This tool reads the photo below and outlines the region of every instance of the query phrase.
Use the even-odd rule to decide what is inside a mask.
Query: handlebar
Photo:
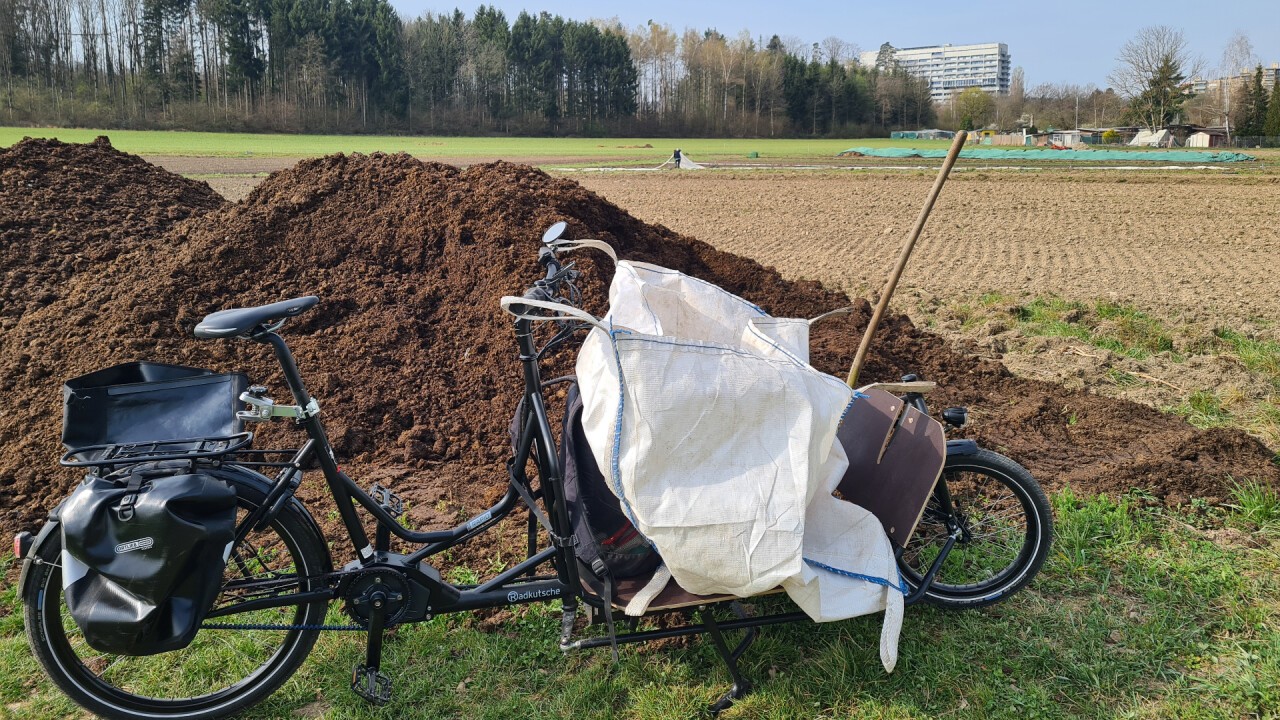
[[[558,289],[558,276],[562,270],[562,266],[551,247],[543,246],[539,252],[538,260],[546,269],[546,276],[542,279],[535,282],[534,286],[526,291],[524,297],[531,299],[552,300]]]
[[[556,256],[555,251],[552,247],[544,245],[539,251],[538,262],[546,268],[546,276],[536,281],[523,295],[524,298],[536,300],[555,301],[563,284],[567,281],[571,283],[576,277],[576,271],[572,269],[572,263],[562,264]]]

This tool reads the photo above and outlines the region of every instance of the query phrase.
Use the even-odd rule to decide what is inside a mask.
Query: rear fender
[[[36,563],[36,559],[41,557],[42,547],[50,537],[59,536],[61,524],[57,516],[60,506],[50,513],[49,519],[35,537],[25,555],[22,559],[22,563],[17,590],[17,598],[23,598],[26,583],[32,568]]]
[[[205,471],[216,477],[233,478],[237,481],[254,485],[265,496],[274,485],[274,481],[267,477],[242,466],[230,465],[223,466]],[[324,572],[332,572],[332,561],[328,551],[328,544],[322,531],[311,514],[297,497],[291,497],[288,504],[283,507],[280,513],[295,513],[304,518],[306,524],[319,546],[325,550]]]

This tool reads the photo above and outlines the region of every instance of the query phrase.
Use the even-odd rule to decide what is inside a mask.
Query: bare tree
[[[1219,100],[1215,105],[1222,117],[1227,129],[1228,140],[1231,132],[1230,121],[1233,109],[1232,96],[1236,78],[1255,63],[1256,58],[1251,41],[1246,33],[1236,30],[1224,49],[1219,74],[1217,93]]]
[[[1186,38],[1181,31],[1164,25],[1141,28],[1136,36],[1125,44],[1117,57],[1118,66],[1108,77],[1108,81],[1126,97],[1136,97],[1146,90],[1152,78],[1156,76],[1164,63],[1172,61],[1183,75],[1189,77],[1200,74],[1204,62],[1198,57],[1192,56]]]
[[[1204,62],[1198,57],[1192,55],[1182,31],[1163,25],[1141,28],[1136,36],[1123,46],[1117,58],[1118,66],[1108,78],[1112,85],[1131,101],[1131,109],[1147,127],[1154,129],[1166,123],[1178,110],[1185,97],[1184,80],[1200,73]]]
[[[1245,32],[1237,30],[1230,39],[1224,49],[1220,69],[1221,74],[1225,76],[1234,76],[1246,71],[1256,63],[1257,56],[1254,51],[1250,38]]]
[[[801,38],[794,35],[785,35],[780,38],[782,46],[786,53],[799,57],[807,57],[810,53],[810,46]]]
[[[840,38],[834,36],[830,36],[821,41],[821,45],[824,61],[830,61],[834,60],[837,64],[843,64],[856,56],[857,52],[856,46]]]

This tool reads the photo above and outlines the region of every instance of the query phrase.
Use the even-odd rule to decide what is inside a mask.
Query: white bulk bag
[[[585,338],[577,363],[578,382],[584,404],[583,429],[600,469],[637,529],[655,546],[674,580],[692,594],[748,597],[782,586],[808,615],[819,621],[842,619],[887,609],[880,654],[888,670],[894,665],[903,598],[892,547],[879,522],[866,510],[831,496],[849,465],[835,432],[854,395],[845,383],[807,364],[809,320],[772,318],[756,306],[709,283],[667,268],[621,260],[610,287],[609,312]],[[544,305],[580,318],[586,314],[554,304]],[[503,298],[503,306],[524,302],[518,298]]]

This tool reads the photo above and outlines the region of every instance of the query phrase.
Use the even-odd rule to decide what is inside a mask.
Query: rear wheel
[[[958,537],[923,599],[935,604],[954,607],[976,607],[995,603],[1025,586],[1035,577],[1048,555],[1052,537],[1052,517],[1049,502],[1039,485],[1027,470],[1008,458],[987,450],[979,450],[976,454],[948,456],[938,486],[925,509],[922,519],[899,560],[899,568],[913,591],[918,586],[952,534]],[[944,492],[950,495],[950,512],[941,496]]]
[[[201,629],[188,648],[150,656],[123,656],[99,652],[90,647],[63,603],[60,536],[53,535],[43,545],[26,583],[24,597],[26,630],[32,651],[56,685],[84,708],[107,718],[178,718],[189,720],[225,717],[261,701],[289,678],[310,652],[320,631],[312,629]],[[224,587],[214,607],[226,606],[255,595],[312,590],[309,578],[324,574],[330,566],[326,547],[301,507],[289,505],[267,529],[250,533],[234,548],[224,571]],[[319,602],[233,614],[210,621],[241,625],[274,626],[320,625],[324,619],[328,602]],[[236,489],[241,520],[265,499],[259,484],[232,473],[216,473]]]

